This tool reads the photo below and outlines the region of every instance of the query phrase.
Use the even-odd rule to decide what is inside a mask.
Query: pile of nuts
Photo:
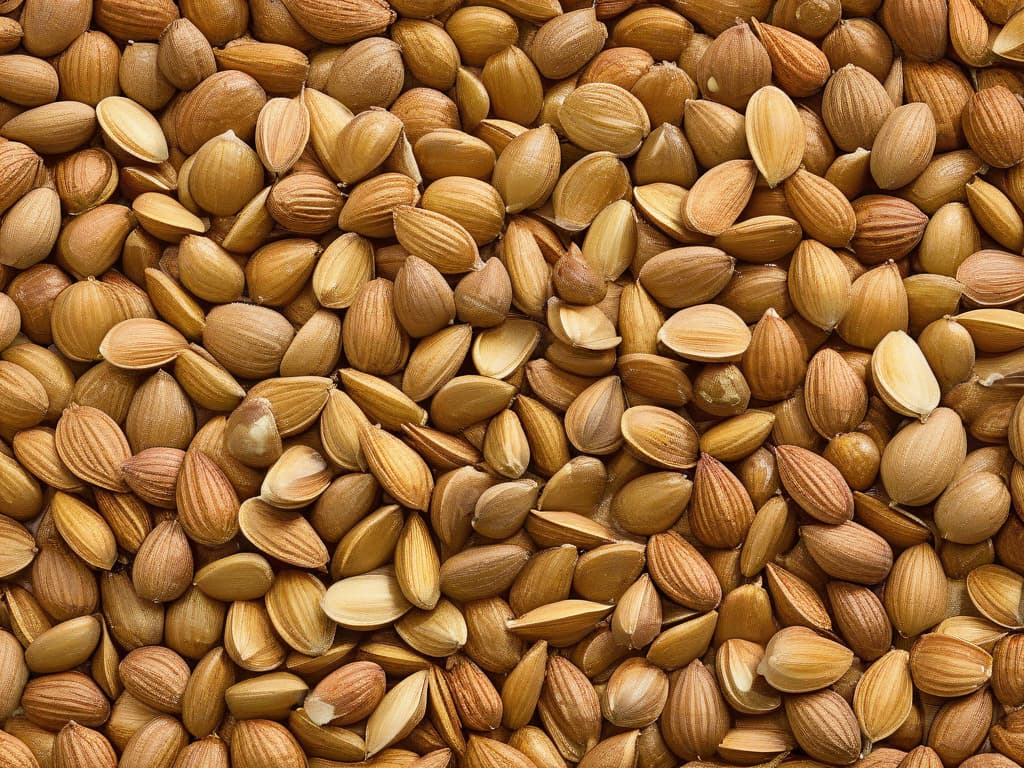
[[[1024,764],[1024,48],[1022,0],[326,0],[0,0],[0,768],[654,768],[744,766],[771,768],[1014,768]]]

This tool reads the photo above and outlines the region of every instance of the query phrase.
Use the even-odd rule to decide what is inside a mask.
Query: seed
[[[773,598],[778,604],[778,611],[788,623],[820,630],[828,630],[832,622],[825,606],[811,585],[795,574],[779,566],[769,563],[766,567],[769,590]]]
[[[910,674],[909,656],[906,651],[892,650],[873,663],[858,683],[853,704],[862,733],[873,742],[883,739],[895,732],[906,719],[912,708],[913,685]]]
[[[784,692],[795,693],[818,690],[837,680],[846,672],[852,660],[852,652],[835,642],[822,638],[809,629],[798,627],[790,627],[775,634],[765,648],[765,654],[758,670],[773,687]]]
[[[685,421],[666,409],[640,406],[625,410],[622,416],[621,430],[626,443],[638,457],[650,464],[671,469],[684,469],[695,465],[697,449],[695,430]]]
[[[966,433],[956,414],[948,409],[938,407],[925,423],[913,423],[900,430],[886,446],[882,456],[881,474],[882,480],[891,498],[900,503],[918,505],[934,501],[949,483],[966,454]],[[929,455],[931,460],[925,464],[919,460],[921,455]]]
[[[169,649],[158,646],[150,646],[133,650],[124,658],[119,666],[119,673],[128,691],[142,702],[160,711],[175,714],[181,712],[182,700],[189,676],[190,670],[183,658]]]
[[[378,571],[341,580],[335,583],[322,597],[322,606],[326,614],[343,627],[360,628],[375,628],[387,625],[404,615],[411,607],[402,594],[393,574],[386,571]]]
[[[20,571],[31,563],[37,550],[31,533],[16,521],[3,515],[0,519],[0,535],[4,543],[3,557],[0,561],[0,573],[8,575],[14,574]]]
[[[589,83],[574,90],[565,100],[559,110],[559,121],[572,140],[580,146],[591,151],[610,149],[620,156],[628,156],[636,152],[650,128],[648,116],[641,103],[621,87],[608,83]]]
[[[699,660],[692,662],[680,672],[670,690],[665,709],[671,719],[667,720],[668,727],[664,734],[666,742],[674,752],[685,755],[698,755],[707,751],[711,742],[721,742],[728,728],[728,710],[726,702],[716,685],[710,671]]]
[[[916,685],[920,690],[945,696],[965,695],[974,691],[986,682],[991,675],[992,665],[991,656],[976,646],[954,637],[932,633],[921,636],[913,647],[910,660],[910,668]]]
[[[285,727],[273,721],[262,719],[240,720],[232,734],[231,747],[232,761],[258,768],[268,768],[274,766],[297,768],[307,761],[299,744]]]
[[[105,136],[121,150],[145,162],[158,163],[168,159],[169,153],[165,138],[157,121],[145,108],[127,98],[111,96],[96,105],[96,117]]]
[[[95,765],[104,768],[111,768],[117,764],[116,754],[108,739],[99,732],[71,721],[60,729],[53,746],[53,756],[55,761],[62,765]]]
[[[383,669],[371,662],[352,662],[333,672],[317,685],[306,698],[303,706],[311,720],[319,726],[334,721],[341,725],[359,721],[374,711],[384,695],[384,680]]]
[[[326,564],[329,558],[326,548],[306,519],[297,513],[276,509],[269,504],[257,498],[250,498],[239,507],[238,517],[239,529],[255,546],[270,555],[290,564],[302,567],[318,567]]]
[[[370,757],[408,735],[425,715],[427,700],[427,684],[428,674],[425,669],[407,677],[384,696],[367,721],[366,752]]]
[[[968,573],[968,593],[976,608],[986,617],[997,624],[1010,628],[1015,628],[1022,624],[1024,618],[1021,614],[1021,596],[1024,592],[1024,581],[1014,572],[1002,566],[994,565],[982,565]]]
[[[673,315],[658,332],[659,339],[681,357],[702,362],[719,362],[739,359],[750,345],[751,333],[742,321],[734,312],[718,305],[705,304],[681,310]]]
[[[34,678],[25,687],[21,703],[26,715],[33,723],[52,730],[58,730],[72,721],[91,727],[98,727],[106,721],[110,712],[109,702],[91,679],[80,672],[63,672]]]
[[[806,512],[822,522],[838,524],[850,519],[853,513],[853,498],[845,481],[834,466],[819,456],[798,446],[779,446],[776,453],[780,475],[783,485]]]
[[[798,744],[810,757],[834,764],[849,764],[856,759],[860,751],[860,737],[855,716],[847,702],[835,691],[826,690],[787,698],[785,709]]]
[[[847,522],[836,526],[807,526],[801,529],[801,534],[812,557],[825,572],[834,577],[857,583],[877,583],[887,576],[892,565],[893,555],[888,543],[881,537],[856,523]]]
[[[758,169],[772,187],[776,186],[796,170],[804,153],[805,136],[796,107],[784,92],[772,86],[766,86],[753,94],[748,103],[745,123],[748,145]]]
[[[292,99],[270,99],[261,111],[257,124],[256,147],[264,166],[273,173],[280,173],[289,170],[297,161],[309,136],[310,128],[310,121],[307,108],[299,96]]]
[[[26,662],[23,658],[23,652],[17,638],[9,632],[3,632],[0,637],[2,655],[0,659],[5,673],[12,682],[11,687],[0,700],[0,710],[9,718],[17,707],[29,675],[29,669]]]
[[[906,636],[911,637],[917,635],[938,623],[944,616],[943,604],[947,590],[946,579],[939,559],[930,545],[922,543],[908,549],[899,556],[893,566],[885,599],[887,611],[897,629]],[[911,587],[911,582],[918,586]]]

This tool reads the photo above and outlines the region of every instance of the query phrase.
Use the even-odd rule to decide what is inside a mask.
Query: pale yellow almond
[[[400,618],[412,607],[402,593],[393,571],[386,569],[341,580],[332,585],[323,596],[321,604],[325,613],[342,627],[357,629],[370,629],[384,627]]]
[[[934,633],[930,633],[921,636],[913,645],[910,655],[910,670],[916,687],[923,692],[944,697],[964,696],[978,689],[989,680],[992,670],[992,657],[982,649],[956,637]]]
[[[620,428],[628,449],[643,462],[667,469],[687,469],[696,465],[698,444],[696,431],[690,423],[677,414],[665,408],[650,406],[635,406],[626,410],[622,415]]]
[[[108,331],[100,345],[99,351],[102,356],[117,367],[132,370],[141,370],[160,367],[173,362],[177,356],[187,345],[185,338],[173,327],[159,320],[148,318],[134,318],[120,322]]]
[[[929,503],[938,497],[952,479],[966,456],[967,448],[967,435],[959,415],[949,408],[941,407],[935,409],[926,421],[910,423],[898,431],[885,447],[880,468],[882,482],[889,496],[896,502],[913,506]]]
[[[738,638],[731,638],[723,643],[716,656],[716,669],[723,694],[732,707],[746,714],[759,714],[777,709],[781,703],[781,696],[769,687],[763,677],[758,679],[757,668],[763,657],[764,649],[756,643]]]
[[[967,579],[967,588],[971,601],[982,615],[1001,626],[1014,629],[1024,626],[1024,609],[1022,609],[1022,596],[1024,596],[1024,578],[1008,568],[998,565],[983,565],[969,572]]]
[[[330,648],[335,636],[335,626],[319,608],[325,591],[323,584],[313,574],[290,570],[278,573],[265,597],[267,612],[276,631],[289,646],[300,653],[312,656],[322,655]]]
[[[282,509],[289,509],[307,506],[314,501],[326,489],[330,482],[330,477],[326,460],[315,449],[301,445],[296,445],[286,449],[268,470],[261,487],[260,498],[275,507]]]
[[[122,150],[144,162],[159,163],[168,159],[169,153],[166,140],[159,124],[154,116],[140,104],[125,97],[111,96],[96,104],[96,117],[102,131],[107,138]]]
[[[773,86],[764,86],[751,96],[745,112],[745,130],[751,155],[758,169],[768,182],[773,188],[797,170],[804,155],[805,133],[798,111],[790,98],[781,90]]]
[[[195,584],[212,598],[226,602],[232,602],[236,600],[253,600],[264,596],[271,586],[273,575],[269,562],[257,553],[239,553],[218,559],[200,568],[195,575]]]
[[[658,333],[658,339],[682,358],[703,362],[720,362],[739,360],[751,342],[751,332],[741,318],[728,308],[713,304],[705,304],[679,310],[667,320]]]
[[[239,718],[284,717],[303,700],[308,690],[308,685],[299,677],[287,672],[274,672],[243,680],[229,687],[225,692],[225,700],[232,715]]]
[[[886,335],[873,350],[871,361],[872,377],[880,395],[889,407],[899,413],[925,420],[938,405],[941,393],[938,382],[926,358],[912,338],[902,331],[893,331]]]
[[[572,347],[593,351],[613,349],[621,342],[621,337],[616,334],[616,328],[609,318],[596,306],[584,306],[574,305],[553,297],[547,304],[547,319],[549,328],[559,340]]]
[[[841,677],[849,667],[853,658],[852,651],[836,642],[827,639],[804,627],[789,627],[776,633],[766,646],[764,658],[757,669],[773,687],[784,692],[806,692],[825,687]]]
[[[571,140],[584,149],[592,151],[609,150],[620,156],[628,156],[635,153],[650,129],[648,114],[638,99],[623,88],[611,83],[588,83],[573,90],[559,108],[558,119]]]
[[[606,206],[628,196],[630,187],[628,172],[623,162],[610,151],[597,151],[585,155],[570,166],[559,179],[551,195],[551,201],[556,225],[573,233],[588,227]]]
[[[241,505],[238,514],[239,529],[256,548],[273,557],[299,567],[316,568],[325,565],[329,559],[326,547],[304,516],[292,511],[275,508],[259,498],[250,498]]]
[[[366,753],[371,757],[392,744],[408,735],[425,715],[427,704],[427,694],[428,672],[423,669],[405,678],[387,693],[368,720],[366,728]]]
[[[876,660],[865,672],[859,681],[854,695],[853,708],[863,734],[873,742],[880,741],[895,732],[906,719],[913,705],[913,683],[910,673],[909,654],[902,650],[893,650]]]
[[[877,134],[870,158],[871,175],[882,189],[895,189],[909,184],[925,169],[932,158],[935,146],[935,120],[928,105],[924,103],[914,103],[901,106],[888,115]]]
[[[265,167],[272,173],[284,173],[295,164],[305,147],[310,134],[310,122],[309,113],[301,95],[291,99],[277,98],[269,100],[260,112],[256,127],[256,149]]]

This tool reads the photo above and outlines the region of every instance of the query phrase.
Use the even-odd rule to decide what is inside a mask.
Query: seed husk
[[[889,581],[890,587],[885,596],[887,610],[897,630],[904,635],[910,637],[915,636],[935,625],[943,618],[945,597],[947,589],[946,580],[940,561],[930,545],[923,543],[907,549],[896,559]],[[910,587],[911,582],[921,586],[915,588]]]
[[[738,360],[748,348],[751,338],[750,332],[742,321],[734,312],[718,305],[703,304],[678,311],[668,319],[658,332],[659,340],[683,358],[704,362],[720,362]]]
[[[776,633],[765,648],[765,655],[759,666],[759,671],[773,687],[784,692],[794,693],[813,691],[829,685],[844,674],[852,661],[852,652],[838,644],[819,636],[809,629],[791,626]]]
[[[801,129],[799,114],[789,97],[781,90],[772,86],[766,86],[753,94],[748,102],[745,123],[748,145],[757,168],[772,187],[782,182],[797,169],[804,154],[805,136]]]
[[[925,420],[938,405],[941,393],[934,375],[920,350],[910,337],[900,331],[893,331],[880,341],[872,355],[872,375],[881,396],[891,408],[899,413]]]
[[[121,150],[145,162],[158,163],[168,159],[169,153],[165,139],[157,121],[145,108],[128,98],[112,96],[100,102],[96,107],[96,117],[105,136]]]
[[[323,596],[322,606],[327,615],[343,627],[356,628],[378,628],[387,625],[404,615],[411,607],[402,594],[394,574],[385,570],[347,578],[335,583]]]
[[[366,750],[368,756],[372,756],[399,740],[407,736],[423,717],[426,711],[428,674],[425,669],[409,676],[385,695],[367,721]]]
[[[285,562],[301,567],[319,567],[326,564],[329,558],[326,547],[306,519],[297,513],[286,510],[277,509],[257,498],[250,498],[240,506],[238,514],[239,530],[261,551]]]
[[[929,633],[919,638],[913,646],[910,658],[910,669],[917,687],[924,692],[948,697],[969,694],[985,683],[991,675],[992,665],[991,656],[981,649],[967,642],[951,636]]]
[[[886,446],[882,456],[881,477],[889,496],[897,502],[913,506],[928,503],[937,498],[951,480],[966,455],[966,433],[955,412],[945,408],[936,408],[925,423],[912,423],[900,430]],[[921,450],[927,451],[932,460],[926,464],[919,460]]]
[[[853,705],[862,733],[873,742],[883,739],[895,732],[906,719],[912,708],[913,683],[910,676],[909,653],[901,650],[893,650],[875,661],[858,683]]]

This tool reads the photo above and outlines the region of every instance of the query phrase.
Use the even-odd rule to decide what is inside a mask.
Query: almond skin
[[[853,496],[838,470],[818,455],[797,446],[779,446],[776,451],[782,483],[804,511],[824,523],[837,524],[850,520],[853,515]]]
[[[384,672],[378,665],[372,662],[353,662],[342,667],[329,675],[314,688],[306,698],[304,708],[312,720],[319,724],[333,723],[339,725],[346,725],[364,719],[378,704],[384,693]]]

